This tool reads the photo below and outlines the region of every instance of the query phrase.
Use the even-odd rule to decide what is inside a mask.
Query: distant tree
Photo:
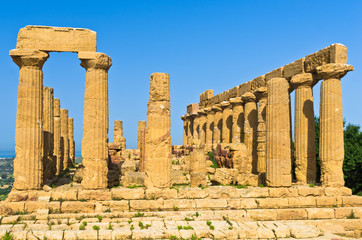
[[[349,123],[346,126],[346,122],[344,122],[344,140],[345,156],[343,165],[343,169],[345,182],[345,186],[351,188],[354,194],[359,194],[362,190],[362,133],[360,129],[360,126]],[[320,126],[319,117],[316,117],[315,120],[316,140],[317,168],[317,179],[320,179],[320,170],[319,147],[319,132]]]
[[[6,173],[2,173],[1,176],[2,179],[6,179],[7,178],[7,174]]]

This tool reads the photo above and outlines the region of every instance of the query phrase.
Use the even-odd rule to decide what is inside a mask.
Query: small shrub
[[[231,230],[234,228],[232,227],[227,228],[230,230]]]
[[[170,238],[170,240],[177,240],[177,236],[173,235],[171,235]]]
[[[102,216],[98,215],[97,214],[98,222],[101,222],[103,220]]]
[[[356,217],[353,211],[350,213],[351,214],[347,216],[347,219],[358,219],[358,217]]]
[[[85,225],[81,224],[79,227],[79,230],[85,230]]]
[[[129,225],[132,221],[133,220],[128,220]]]
[[[178,228],[176,229],[181,230],[182,228],[182,226],[180,225],[176,227]]]
[[[130,227],[130,229],[131,231],[135,229],[134,228],[133,223]]]
[[[144,213],[141,213],[139,212],[135,214],[134,217],[143,217],[144,215]]]
[[[111,223],[110,222],[107,228],[109,230],[113,230],[113,227]]]
[[[93,230],[99,231],[100,229],[100,227],[96,225],[94,225],[93,228]]]
[[[212,225],[209,226],[210,230],[214,230],[216,228]]]
[[[6,231],[5,235],[2,237],[2,240],[13,240],[14,238],[13,234],[10,232]]]
[[[193,230],[195,229],[191,226],[183,226],[183,229],[186,230]]]
[[[173,206],[173,210],[176,211],[180,210],[179,209],[179,207],[177,206]]]
[[[105,210],[104,213],[110,213],[111,211],[111,209],[109,208]]]
[[[259,187],[266,187],[262,184],[259,184]]]
[[[194,219],[192,218],[185,217],[185,221],[194,221]]]
[[[209,227],[212,223],[212,222],[208,220],[206,223]]]

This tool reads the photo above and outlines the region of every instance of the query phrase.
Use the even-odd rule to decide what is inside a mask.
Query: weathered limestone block
[[[248,169],[251,169],[246,166],[248,163],[248,155],[247,150],[245,144],[239,143],[234,143],[230,145],[231,156],[233,163],[233,168],[237,170],[239,172],[237,173],[242,173],[247,174],[245,173],[250,173]]]
[[[85,166],[84,173],[84,177],[81,185],[85,188],[91,189],[106,188],[108,184],[107,182],[108,166],[108,131],[109,127],[108,118],[108,70],[112,64],[111,58],[105,54],[101,53],[80,52],[79,57],[81,64],[86,70],[85,96],[84,107],[83,130],[82,148],[83,164]]]
[[[287,79],[288,80],[294,76],[300,74],[304,73],[304,63],[305,59],[303,58],[301,59],[299,59],[291,63],[284,66],[283,69],[283,77]]]
[[[207,186],[206,177],[206,156],[205,156],[203,148],[199,147],[195,147],[197,148],[194,148],[190,155],[190,163],[191,161],[190,167],[191,187]]]
[[[42,163],[43,153],[43,143],[42,124],[43,118],[42,114],[43,96],[43,77],[42,68],[49,55],[45,52],[35,50],[23,49],[10,50],[10,55],[15,63],[20,67],[19,78],[16,127],[15,136],[15,150],[16,156],[14,160],[14,188],[19,190],[36,189],[41,189],[43,182],[43,167]]]
[[[144,172],[126,172],[124,177],[123,180],[123,186],[125,187],[137,185],[138,186],[144,186],[145,174]]]
[[[259,176],[254,174],[244,174],[242,173],[237,176],[235,181],[236,181],[238,185],[251,186],[258,186],[259,184]]]
[[[342,104],[342,92],[340,79],[350,71],[353,71],[353,66],[345,64],[327,64],[316,68],[318,75],[325,80],[321,83],[320,112],[320,137],[319,152],[321,164],[321,182],[323,186],[340,187],[344,186],[344,180],[342,166],[343,168],[344,154],[343,125]]]
[[[123,122],[119,120],[115,120],[114,123],[114,144],[118,144],[120,145],[122,150],[125,150],[126,148],[126,140],[123,135]]]
[[[61,146],[61,129],[60,110],[60,100],[56,98],[54,100],[54,155],[56,158],[56,175],[59,175],[60,173],[63,169],[62,157]]]
[[[229,100],[232,105],[232,143],[240,143],[244,141],[243,137],[244,127],[244,109],[243,102],[240,97],[234,97],[236,98],[232,98]]]
[[[213,181],[219,184],[224,185],[225,185],[233,183],[238,174],[238,171],[235,169],[221,168],[217,168],[215,173],[212,177],[211,175],[211,181]]]
[[[140,158],[139,167],[139,171],[144,172],[144,170],[145,164],[144,166],[145,158],[145,143],[146,125],[146,121],[139,121],[138,124],[138,145],[137,145],[140,152]]]
[[[171,186],[171,140],[170,129],[171,125],[170,116],[170,76],[165,73],[153,73],[151,75],[150,90],[147,115],[145,154],[145,186],[148,188],[156,187],[163,188]]]
[[[295,174],[298,183],[306,184],[307,183],[315,183],[316,179],[316,167],[315,132],[314,114],[312,85],[314,80],[312,74],[308,73],[304,74],[299,74],[292,77],[291,82],[295,88],[295,138],[294,136],[295,144]]]
[[[261,178],[261,182],[265,183],[266,165],[266,157],[265,159],[266,153],[266,116],[267,94],[267,89],[266,87],[262,87],[260,88],[259,88],[254,91],[254,95],[256,96],[258,103],[258,116],[257,137],[257,159],[258,157],[257,166],[257,172]]]
[[[60,27],[40,26],[27,26],[19,30],[17,41],[17,49],[38,49],[47,52],[53,51],[60,52],[72,52],[87,51],[96,52],[96,32],[87,29],[75,28]]]
[[[232,135],[233,117],[232,106],[230,102],[228,101],[223,101],[220,105],[223,110],[222,113],[222,142],[225,143],[231,143],[232,141]]]
[[[290,124],[289,92],[289,84],[285,78],[272,78],[267,82],[268,96],[268,101],[266,115],[267,132],[266,149],[266,184],[273,187],[282,186],[291,186],[291,157]]]
[[[248,164],[246,165],[248,173],[257,173],[257,130],[258,118],[257,111],[256,98],[254,94],[249,92],[242,95],[241,98],[244,103],[244,143],[246,146],[248,153]]]
[[[55,176],[56,170],[56,160],[53,155],[54,149],[54,105],[53,107],[54,100],[53,89],[48,87],[43,87],[43,133],[44,143],[43,172],[43,178],[44,182],[51,178]]]
[[[63,166],[63,170],[67,168],[68,168],[69,162],[69,147],[68,128],[68,110],[66,109],[60,109],[61,128],[61,149],[63,158],[62,160]]]
[[[69,159],[71,164],[74,164],[75,156],[75,149],[74,132],[74,122],[73,118],[68,118],[68,130],[69,148]]]
[[[122,165],[120,167],[121,171],[120,172],[123,177],[127,172],[134,172],[138,170],[138,165],[136,160],[127,160],[125,161],[124,161]]]
[[[222,109],[219,104],[216,105],[212,106],[212,108],[211,108],[214,113],[214,121],[213,138],[213,143],[214,145],[222,142],[221,138],[222,134],[221,135],[222,127]]]

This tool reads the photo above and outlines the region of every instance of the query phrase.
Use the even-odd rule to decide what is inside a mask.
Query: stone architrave
[[[60,100],[56,98],[54,100],[54,155],[56,158],[56,175],[59,175],[63,169],[63,165],[62,160],[63,159],[61,149],[61,129],[60,110]]]
[[[84,169],[84,174],[82,184],[83,188],[90,189],[97,189],[106,188],[108,184],[107,176],[108,172],[108,132],[109,128],[108,103],[108,71],[112,64],[111,58],[104,53],[80,52],[78,55],[82,65],[86,70],[85,96],[84,107],[83,130],[82,149],[82,153]]]
[[[199,138],[199,141],[202,146],[204,146],[206,142],[206,125],[207,119],[205,110],[202,109],[198,111],[199,121],[198,120],[199,126],[199,130],[198,134]]]
[[[203,109],[207,115],[206,116],[206,148],[207,150],[211,150],[212,149],[213,137],[213,131],[214,125],[213,127],[214,121],[214,112],[210,109],[212,108],[208,107]]]
[[[190,154],[190,186],[192,187],[196,187],[205,186],[207,185],[206,176],[206,157],[203,148],[204,147],[196,146]]]
[[[44,175],[43,173],[43,178],[44,182],[49,179],[53,178],[56,172],[56,168],[55,159],[53,154],[54,150],[54,105],[54,101],[53,88],[43,87],[43,128],[44,148],[43,169]]]
[[[243,142],[243,134],[244,128],[243,130],[244,124],[244,111],[243,102],[240,97],[234,97],[236,98],[232,98],[229,100],[232,105],[232,112],[233,116],[232,123],[233,121],[232,128],[232,143],[239,143]]]
[[[213,140],[213,145],[215,145],[219,143],[221,143],[222,121],[222,109],[219,104],[215,104],[217,105],[213,105],[211,109],[214,111],[214,123]]]
[[[257,174],[257,128],[258,120],[257,111],[256,98],[254,94],[250,92],[242,94],[241,99],[244,103],[244,143],[246,146],[248,153],[248,165],[247,165],[249,173]]]
[[[230,102],[228,101],[223,101],[220,105],[223,110],[222,113],[222,143],[231,143],[232,141],[232,133],[233,117],[232,106]]]
[[[320,66],[316,69],[319,76],[325,80],[321,83],[320,102],[320,129],[319,152],[321,167],[321,182],[323,186],[336,187],[340,187],[344,186],[343,166],[344,156],[343,116],[342,111],[342,92],[340,79],[346,75],[350,71],[354,71],[353,66],[345,64],[327,64]]]
[[[70,164],[74,164],[75,158],[75,149],[74,132],[74,119],[72,118],[68,118],[68,130],[69,148],[69,156]]]
[[[144,168],[145,156],[144,157],[145,151],[145,139],[146,125],[146,121],[139,121],[138,124],[138,144],[137,146],[140,151],[140,155],[139,170],[140,172],[144,172]]]
[[[267,88],[265,87],[259,87],[254,93],[257,99],[258,103],[258,116],[257,137],[257,154],[258,158],[257,167],[257,172],[262,175],[261,179],[265,179],[266,167],[266,116],[267,94]]]
[[[145,149],[145,186],[148,188],[158,187],[159,188],[167,188],[171,186],[171,137],[170,132],[171,128],[170,111],[170,78],[169,74],[163,73],[153,73],[151,75],[149,99],[148,104]]]
[[[66,109],[60,109],[61,129],[61,149],[63,158],[62,160],[63,166],[63,170],[65,170],[69,165],[69,145],[68,126],[68,110]]]
[[[316,179],[316,159],[315,136],[315,123],[314,118],[313,95],[312,85],[315,83],[312,74],[308,73],[299,74],[292,77],[291,82],[295,90],[295,114],[294,123],[295,129],[294,133],[295,149],[294,155],[295,159],[295,172],[297,183],[304,184],[311,183],[315,183]]]
[[[42,162],[43,156],[43,141],[42,126],[43,118],[42,114],[43,98],[43,74],[42,69],[43,65],[49,56],[48,53],[36,50],[24,49],[10,50],[10,55],[14,62],[20,67],[19,76],[18,96],[17,107],[15,141],[15,150],[16,156],[14,160],[14,189],[20,190],[37,189],[41,189],[43,184],[43,166]]]
[[[266,185],[273,187],[284,187],[291,186],[291,150],[290,131],[289,84],[285,78],[272,78],[267,83],[268,95],[267,100],[266,123],[267,129],[266,152]]]
[[[119,145],[122,150],[125,150],[126,148],[126,140],[124,136],[123,135],[123,122],[120,120],[115,120],[114,123],[114,144],[115,144]]]

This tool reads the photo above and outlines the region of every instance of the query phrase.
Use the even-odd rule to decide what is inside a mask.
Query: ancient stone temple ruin
[[[347,64],[347,48],[340,44],[334,44],[247,82],[238,82],[236,87],[216,95],[212,89],[200,94],[200,102],[188,105],[183,120],[183,145],[171,145],[171,97],[172,75],[165,73],[151,73],[146,121],[139,120],[137,132],[137,149],[128,149],[122,132],[128,123],[114,119],[114,141],[109,143],[108,71],[112,64],[111,57],[96,50],[96,32],[85,29],[38,26],[28,26],[20,30],[16,48],[9,53],[14,62],[20,67],[16,127],[16,157],[14,161],[14,186],[6,201],[0,202],[0,237],[12,235],[14,239],[210,239],[245,239],[310,238],[361,237],[362,225],[362,197],[352,195],[351,189],[344,187],[342,166],[344,158],[341,79],[354,68]],[[43,86],[42,68],[53,51],[77,53],[81,65],[85,70],[85,90],[81,165],[75,163],[74,121],[67,109],[62,108],[53,88]],[[313,87],[321,80],[320,105],[320,138],[319,151],[321,176],[317,179],[314,116]],[[294,90],[295,105],[291,106],[291,94]],[[291,111],[295,112],[293,129]]]

